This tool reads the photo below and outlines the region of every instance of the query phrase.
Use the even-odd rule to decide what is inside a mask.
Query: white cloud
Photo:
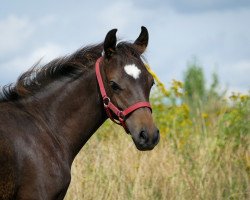
[[[133,10],[133,5],[131,1],[124,2],[122,1],[116,1],[118,2],[114,2],[114,4],[109,6],[102,10],[101,14],[100,12],[101,20],[104,23],[102,24],[107,24],[107,22],[113,26],[117,26],[118,24],[120,28],[126,28],[131,20],[129,19],[134,15]]]
[[[41,64],[46,63],[52,60],[57,57],[61,56],[64,52],[62,47],[54,44],[45,44],[43,47],[36,49],[32,52],[30,52],[26,55],[20,56],[18,56],[12,59],[12,60],[5,63],[0,63],[0,72],[1,76],[0,81],[0,85],[7,84],[7,83],[14,82],[17,77],[22,73],[27,70],[40,60],[41,60]]]
[[[20,18],[13,15],[10,16],[4,19],[0,20],[0,47],[0,52],[1,54],[10,52],[18,49],[29,37],[33,32],[34,31],[34,27],[28,18]]]
[[[249,80],[250,70],[250,60],[239,60],[241,61],[231,64],[229,64],[226,69],[225,67],[222,72],[223,74],[224,72],[227,76],[225,78],[225,82],[226,82],[232,86],[234,87],[238,87],[243,89],[250,90],[250,84]]]
[[[57,22],[58,22],[58,18],[54,15],[46,15],[42,17],[43,18],[38,19],[38,23],[42,26],[47,26],[52,24],[52,25]]]
[[[116,27],[120,29],[123,33],[125,29],[129,29],[133,31],[132,27],[137,26],[137,29],[134,31],[138,31],[141,25],[144,25],[144,23],[148,17],[152,14],[151,10],[144,7],[137,7],[134,1],[130,0],[124,1],[119,0],[117,1],[112,2],[112,4],[108,6],[103,9],[102,10],[100,14],[100,19],[104,26],[109,25],[111,29],[112,28]]]

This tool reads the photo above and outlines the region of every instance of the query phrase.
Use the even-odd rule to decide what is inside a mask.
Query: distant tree
[[[221,93],[220,95],[218,91],[219,87],[219,79],[217,74],[215,73],[213,73],[212,76],[212,82],[209,89],[207,93],[208,93],[207,95],[208,97],[206,98],[220,98],[225,95],[226,91],[222,92]]]
[[[184,85],[185,99],[187,102],[191,107],[198,106],[205,100],[206,93],[205,86],[205,80],[203,70],[201,66],[198,63],[196,59],[192,59],[194,60],[188,64],[188,68],[186,72],[184,74]]]

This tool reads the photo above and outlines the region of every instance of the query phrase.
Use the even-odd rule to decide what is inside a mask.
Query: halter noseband
[[[100,63],[102,59],[102,57],[101,57],[96,61],[95,66],[95,70],[98,83],[102,97],[105,110],[109,118],[114,122],[119,125],[123,126],[126,132],[129,133],[129,132],[126,126],[125,121],[127,118],[127,116],[136,110],[140,108],[146,107],[150,109],[151,112],[152,110],[151,106],[149,102],[138,102],[130,106],[124,110],[121,110],[115,106],[107,95],[104,85],[102,77],[100,71]],[[119,121],[118,122],[115,118],[114,120],[112,113],[117,117]]]

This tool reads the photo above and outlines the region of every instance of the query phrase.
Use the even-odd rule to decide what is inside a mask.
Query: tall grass
[[[233,94],[229,100],[216,94],[204,96],[198,100],[200,106],[193,106],[189,104],[190,100],[186,100],[187,95],[182,82],[174,81],[166,97],[157,90],[152,98],[155,121],[161,129],[161,141],[151,152],[141,152],[136,149],[130,137],[118,126],[108,121],[97,131],[83,148],[74,162],[72,169],[72,181],[66,197],[71,200],[84,199],[136,200],[169,199],[212,199],[250,199],[250,99],[248,95]]]

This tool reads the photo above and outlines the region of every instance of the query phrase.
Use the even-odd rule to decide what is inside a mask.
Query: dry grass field
[[[218,146],[218,140],[212,136],[215,134],[208,132],[208,137],[204,138],[197,135],[192,137],[190,142],[192,146],[187,145],[184,149],[178,150],[174,141],[162,136],[160,144],[153,151],[147,152],[139,152],[134,146],[129,136],[125,135],[124,131],[120,129],[115,125],[111,125],[110,129],[105,134],[100,132],[96,133],[84,147],[75,161],[72,170],[73,178],[66,199],[74,200],[81,199],[103,199],[126,200],[130,199],[137,200],[141,199],[145,200],[160,199],[245,199],[249,199],[250,195],[249,166],[249,154],[243,146],[234,147],[234,141],[229,140],[223,147]]]

